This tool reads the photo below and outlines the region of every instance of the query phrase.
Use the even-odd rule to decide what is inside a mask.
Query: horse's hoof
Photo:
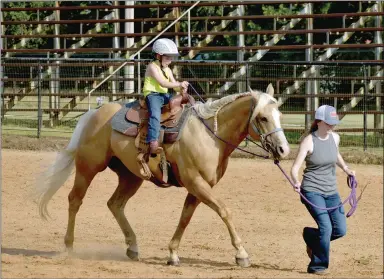
[[[74,246],[67,246],[66,245],[65,250],[68,254],[72,254],[74,252],[73,247]]]
[[[167,265],[175,266],[179,266],[180,264],[180,263],[179,259],[176,260],[170,259],[167,261]]]
[[[250,266],[251,264],[249,258],[236,258],[236,261],[237,265],[241,266],[239,267],[243,267],[245,268]]]
[[[139,253],[131,250],[127,249],[126,254],[130,259],[135,261],[139,261]]]

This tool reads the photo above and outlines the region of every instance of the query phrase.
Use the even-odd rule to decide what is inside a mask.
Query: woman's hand
[[[350,176],[355,176],[355,171],[348,168],[350,167],[346,166],[343,168],[343,169],[346,174]]]
[[[300,192],[301,188],[301,182],[298,182],[294,183],[294,187],[293,185],[294,191],[299,192]]]

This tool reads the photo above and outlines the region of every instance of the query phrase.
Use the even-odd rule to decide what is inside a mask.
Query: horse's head
[[[276,159],[284,158],[289,154],[290,150],[289,145],[282,128],[280,120],[282,115],[280,111],[278,102],[273,98],[274,90],[272,84],[269,84],[266,93],[260,92],[255,92],[251,90],[257,101],[256,107],[250,119],[248,130],[251,137],[255,139],[259,138],[264,148],[271,152]]]

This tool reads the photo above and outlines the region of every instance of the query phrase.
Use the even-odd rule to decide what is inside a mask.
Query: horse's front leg
[[[168,265],[179,265],[180,261],[177,252],[179,247],[180,241],[185,230],[189,223],[196,208],[200,202],[196,197],[189,193],[186,198],[179,222],[178,226],[169,244],[170,257],[168,261]]]
[[[217,212],[222,219],[226,225],[230,234],[232,244],[237,251],[235,258],[238,265],[242,267],[249,267],[250,263],[248,255],[242,244],[242,241],[239,236],[235,228],[232,218],[230,210],[226,206],[221,200],[215,197],[213,191],[211,187],[202,177],[197,175],[190,182],[185,184],[188,191],[198,199],[210,207]]]

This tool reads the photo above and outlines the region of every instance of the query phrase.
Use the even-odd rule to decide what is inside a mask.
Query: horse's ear
[[[254,92],[248,84],[248,89],[251,93]]]
[[[267,88],[266,91],[266,93],[273,97],[274,93],[274,89],[272,83],[270,83]]]

